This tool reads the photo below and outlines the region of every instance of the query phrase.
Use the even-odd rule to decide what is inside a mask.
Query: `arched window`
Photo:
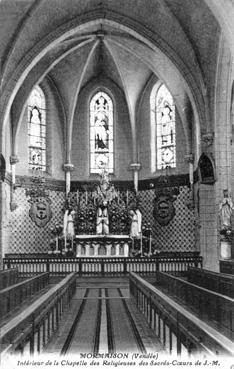
[[[155,173],[156,167],[155,156],[157,161],[157,169],[163,169],[167,167],[176,167],[176,143],[175,120],[175,107],[173,97],[167,88],[163,83],[159,88],[157,83],[152,90],[150,103],[151,107],[151,171]]]
[[[28,158],[29,162],[29,169],[40,171],[46,171],[46,106],[44,93],[40,87],[36,86],[32,91],[29,97],[28,102],[28,142],[29,154]]]
[[[103,91],[99,91],[99,92],[95,94],[91,100],[90,105],[90,173],[101,173],[104,168],[108,170],[109,173],[113,173],[114,169],[114,163],[113,140],[113,103],[110,97]]]

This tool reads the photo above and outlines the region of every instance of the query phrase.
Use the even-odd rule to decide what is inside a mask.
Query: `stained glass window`
[[[113,136],[113,103],[110,97],[105,93],[105,92],[101,91],[94,95],[90,103],[90,173],[102,173],[104,167],[109,173],[113,173],[114,169]]]
[[[46,110],[45,97],[43,92],[39,86],[36,86],[32,91],[29,97],[28,102],[28,137],[29,159],[29,169],[40,171],[46,171]]]
[[[163,84],[158,88],[152,90],[151,101],[151,130],[153,133],[153,138],[155,141],[155,132],[156,134],[156,149],[157,169],[163,169],[167,167],[176,167],[176,143],[175,120],[175,107],[173,98],[167,87]],[[151,169],[154,169],[155,165],[154,158],[151,162]]]

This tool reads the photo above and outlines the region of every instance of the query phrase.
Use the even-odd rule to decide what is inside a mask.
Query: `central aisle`
[[[163,351],[162,346],[153,331],[148,327],[146,319],[138,310],[133,300],[129,295],[128,278],[78,278],[76,292],[71,302],[70,306],[64,314],[60,327],[49,344],[48,344],[43,353],[58,353],[62,354],[93,353],[135,352],[142,353],[156,352]]]

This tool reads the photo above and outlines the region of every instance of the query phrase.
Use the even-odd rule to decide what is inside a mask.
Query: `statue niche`
[[[206,184],[213,184],[215,181],[214,168],[213,163],[210,157],[204,153],[203,153],[200,158],[198,163],[199,175],[201,183]]]

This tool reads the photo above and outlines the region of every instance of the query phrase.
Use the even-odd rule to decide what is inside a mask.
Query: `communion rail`
[[[7,257],[3,260],[4,264],[4,268],[13,268],[17,267],[21,276],[29,276],[35,273],[41,273],[48,272],[53,276],[63,276],[69,273],[74,272],[81,276],[93,276],[97,275],[102,276],[109,275],[125,275],[131,272],[146,273],[153,273],[157,271],[174,272],[186,272],[190,266],[202,268],[202,257],[192,253],[182,254],[167,256],[158,256],[154,258],[118,258],[114,257],[110,258],[105,257],[101,258],[75,258],[31,257]]]
[[[154,331],[165,348],[171,354],[187,354],[192,355],[200,354],[217,355],[221,354],[234,356],[234,347],[232,341],[211,327],[203,321],[188,311],[160,290],[152,285],[141,277],[134,273],[130,273],[130,288],[131,296],[134,298],[139,309],[146,317],[149,325]]]
[[[7,355],[11,353],[28,353],[32,354],[41,352],[43,348],[48,342],[53,334],[57,329],[61,320],[62,316],[66,310],[76,289],[76,277],[75,272],[67,276],[60,282],[29,306],[25,310],[10,321],[1,327],[0,334],[0,349],[1,355]]]

